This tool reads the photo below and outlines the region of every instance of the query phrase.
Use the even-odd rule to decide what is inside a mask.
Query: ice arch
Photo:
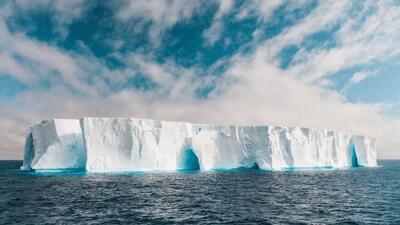
[[[179,164],[178,168],[181,170],[199,170],[200,168],[199,160],[197,156],[192,149],[188,148],[189,149],[186,149],[182,152],[179,160]]]

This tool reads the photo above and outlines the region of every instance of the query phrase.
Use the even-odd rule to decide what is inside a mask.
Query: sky
[[[24,139],[28,127],[45,119],[58,118],[78,118],[86,116],[121,117],[133,117],[221,124],[264,124],[309,127],[334,130],[377,137],[378,157],[382,159],[400,158],[400,1],[383,0],[357,1],[344,0],[322,1],[305,0],[237,1],[230,0],[212,1],[159,0],[115,1],[51,0],[19,1],[0,0],[0,159],[22,159]]]

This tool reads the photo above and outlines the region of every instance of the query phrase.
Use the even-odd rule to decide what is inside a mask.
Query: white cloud
[[[394,57],[400,53],[400,48],[397,43],[400,38],[400,32],[395,32],[394,27],[400,27],[400,19],[399,6],[388,4],[375,4],[375,2],[366,2],[362,10],[356,11],[356,15],[344,17],[343,15],[331,17],[335,20],[327,20],[328,24],[336,23],[339,19],[342,25],[336,35],[337,46],[331,49],[327,49],[323,48],[310,50],[303,49],[299,51],[295,58],[295,65],[290,68],[291,72],[297,76],[301,77],[308,82],[316,82],[321,79],[331,75],[338,71],[352,67],[356,65],[364,65],[373,62],[380,61],[384,61]],[[292,38],[286,39],[291,41],[284,41],[277,39],[281,46],[290,43],[294,40],[298,43],[304,39],[304,36],[298,37],[297,25],[287,33],[294,33],[297,38]],[[315,32],[315,26],[305,26],[300,29],[302,33],[309,34]],[[319,21],[323,21],[324,15],[315,13],[314,20]]]
[[[304,39],[310,35],[319,31],[328,29],[334,25],[338,23],[344,19],[348,17],[348,11],[351,6],[351,2],[341,0],[337,1],[331,0],[326,1],[321,1],[315,9],[303,19],[294,25],[290,27],[285,29],[281,34],[266,42],[265,45],[269,47],[269,56],[273,58],[280,54],[280,51],[286,46],[293,45],[297,45],[301,43]]]
[[[115,71],[111,72],[103,63],[92,55],[78,54],[72,52],[68,52],[57,47],[29,38],[23,34],[17,32],[11,33],[4,22],[6,17],[10,15],[7,11],[0,11],[0,76],[6,74],[12,75],[16,79],[29,86],[34,88],[38,85],[40,81],[46,80],[52,85],[63,85],[73,91],[88,96],[96,96],[100,90],[104,94],[108,93],[110,86],[105,84],[105,80],[110,81],[110,85],[118,86],[122,79],[127,79],[132,72],[128,70],[124,71]],[[89,78],[92,82],[88,83]]]
[[[219,7],[217,11],[214,16],[212,25],[207,29],[203,31],[203,38],[206,39],[208,45],[213,45],[221,37],[224,27],[224,16],[229,13],[232,9],[234,5],[235,2],[232,0],[222,0],[217,3],[219,3]]]
[[[343,94],[345,94],[348,90],[354,86],[355,86],[366,79],[372,76],[376,76],[375,71],[367,71],[369,72],[364,71],[360,71],[355,73],[349,78],[347,82],[343,87],[340,92]],[[388,110],[391,106],[392,107],[389,103],[385,103],[387,104],[387,108]]]
[[[234,9],[234,6],[237,1],[231,0],[225,0],[221,1],[216,1],[219,5],[218,9],[214,16],[213,21],[210,27],[203,32],[203,37],[207,42],[208,45],[212,45],[221,38],[222,33],[224,30],[225,23],[227,19],[239,21],[249,18],[257,18],[259,23],[259,28],[254,31],[253,36],[259,35],[262,31],[265,24],[273,22],[275,18],[273,16],[275,11],[280,7],[284,6],[285,13],[289,18],[293,10],[306,5],[308,1],[300,0],[295,0],[291,1],[283,0],[271,0],[267,1],[259,0],[252,0],[244,1],[238,9]],[[231,18],[226,18],[228,14],[233,14]]]
[[[365,72],[356,72],[358,73],[354,73],[349,82],[351,83],[349,84],[355,84],[359,83],[364,80],[371,75]]]
[[[385,117],[381,112],[387,105],[377,104],[351,103],[340,93],[325,88],[330,74],[352,66],[393,57],[400,51],[394,42],[400,33],[394,29],[399,25],[399,8],[385,3],[366,2],[363,13],[365,18],[347,16],[352,5],[347,1],[324,1],[308,16],[276,37],[263,43],[254,43],[254,52],[243,54],[239,52],[232,57],[218,62],[229,68],[220,76],[199,76],[199,71],[212,73],[212,68],[206,71],[199,68],[183,68],[172,61],[158,63],[148,56],[130,53],[118,56],[127,64],[127,68],[110,70],[99,60],[93,56],[68,52],[53,46],[32,40],[21,34],[10,34],[4,23],[0,22],[0,60],[0,69],[14,75],[16,79],[29,83],[28,79],[46,78],[54,80],[53,86],[46,90],[35,89],[19,94],[12,104],[0,103],[0,134],[2,141],[0,146],[1,154],[11,157],[22,157],[24,131],[29,124],[36,123],[44,119],[58,117],[75,118],[85,116],[111,116],[140,117],[199,122],[270,124],[324,128],[378,136],[381,144],[380,157],[399,157],[400,153],[395,149],[400,139],[400,120]],[[152,36],[156,39],[162,32],[180,21],[191,17],[197,6],[176,1],[138,1],[130,3],[119,12],[120,19],[145,18],[152,23]],[[301,49],[290,70],[281,70],[277,64],[279,53],[286,45],[299,44],[309,35],[329,27],[339,22],[343,24],[336,37],[340,45],[329,49]],[[143,91],[123,87],[127,81],[139,73],[144,74],[151,80],[160,85],[160,89]],[[194,93],[196,89],[211,84],[216,85],[217,89],[212,91],[206,100],[197,98]],[[260,20],[264,20],[273,7],[261,8]],[[377,7],[377,11],[372,15],[367,14],[367,7]],[[354,83],[366,78],[366,75],[354,75]],[[229,12],[230,8],[223,6],[221,17]],[[15,54],[26,60],[22,63],[14,58]],[[70,87],[77,90],[79,94],[70,91]],[[53,71],[58,71],[58,75],[54,75]]]
[[[155,44],[159,44],[160,38],[164,31],[181,21],[191,18],[198,9],[205,5],[200,1],[172,0],[165,1],[151,0],[139,0],[135,1],[128,1],[126,4],[122,5],[120,9],[117,13],[118,18],[123,21],[128,21],[131,19],[141,19],[147,22],[151,22],[150,26],[149,35],[151,39]]]
[[[0,74],[6,74],[10,75],[10,74],[19,80],[25,82],[30,82],[31,78],[29,72],[20,66],[18,62],[17,62],[11,57],[8,54],[0,53]]]
[[[234,10],[234,6],[237,1],[231,0],[223,0],[221,1],[216,1],[219,5],[218,9],[214,16],[211,26],[207,29],[203,31],[203,37],[206,41],[206,45],[213,45],[220,39],[225,28],[225,23],[227,19],[227,15],[235,12],[234,18],[229,18],[230,19],[234,19],[239,21],[249,17],[258,17],[261,23],[268,23],[272,16],[274,11],[288,1],[280,0],[265,1],[259,0],[253,0],[245,1],[242,6],[238,10]],[[293,6],[301,3],[301,1],[292,1],[291,3]]]
[[[236,15],[236,19],[241,20],[246,19],[244,18],[256,16],[262,21],[265,22],[273,15],[274,10],[288,1],[282,0],[273,0],[269,1],[257,0],[248,0],[250,1],[245,1],[244,3]],[[293,5],[297,5],[300,1],[291,1],[292,6]]]
[[[54,1],[50,0],[40,0],[32,1],[16,0],[7,2],[9,5],[6,7],[10,7],[12,4],[12,13],[17,13],[18,15],[21,11],[37,10],[46,9],[54,12],[51,17],[52,21],[58,25],[53,27],[55,28],[54,32],[57,32],[61,38],[65,38],[68,33],[67,27],[75,20],[79,18],[86,9],[86,5],[87,1],[83,0]]]

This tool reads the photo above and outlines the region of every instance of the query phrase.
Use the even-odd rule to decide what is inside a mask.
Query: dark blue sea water
[[[22,161],[0,161],[0,224],[400,224],[400,161],[379,161],[379,168],[357,168],[345,170],[270,172],[256,170],[215,172],[120,174],[86,174],[82,172],[41,173],[37,174],[18,171]]]

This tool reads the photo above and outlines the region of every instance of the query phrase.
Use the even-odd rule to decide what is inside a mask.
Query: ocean
[[[336,170],[316,170],[273,172],[263,171],[255,169],[228,171],[199,172],[193,171],[161,173],[138,173],[88,174],[83,171],[60,171],[56,173],[43,172],[39,173],[19,171],[22,161],[0,161],[0,224],[153,224],[400,224],[400,161],[392,160],[379,161],[379,168],[355,168]]]

